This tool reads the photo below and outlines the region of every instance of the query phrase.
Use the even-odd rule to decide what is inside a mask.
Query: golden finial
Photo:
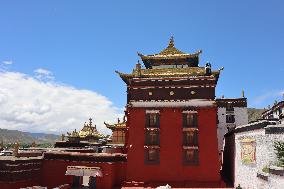
[[[118,123],[120,123],[120,119],[118,117]]]
[[[141,65],[138,59],[138,62],[136,64],[136,69],[138,76],[141,76]]]
[[[92,124],[92,118],[89,118],[89,125],[91,128]]]
[[[171,36],[168,46],[169,47],[174,47],[174,38],[175,37]]]
[[[245,93],[243,89],[242,92],[242,98],[245,98]]]

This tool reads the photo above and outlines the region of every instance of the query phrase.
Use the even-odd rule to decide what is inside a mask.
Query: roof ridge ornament
[[[169,48],[173,48],[174,46],[174,36],[172,35],[169,42],[168,47]]]

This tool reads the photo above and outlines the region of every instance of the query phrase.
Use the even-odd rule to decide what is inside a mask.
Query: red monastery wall
[[[183,147],[182,141],[183,137],[182,133],[182,109],[174,108],[166,108],[160,109],[160,163],[156,165],[145,165],[144,160],[145,125],[145,109],[141,108],[128,108],[128,125],[129,129],[128,134],[127,180],[128,181],[155,182],[173,182],[188,181],[194,184],[194,182],[220,182],[220,173],[219,175],[220,164],[218,156],[216,118],[216,107],[211,108],[198,109],[198,124],[199,134],[198,138],[199,150],[199,165],[183,165],[183,157],[182,153]]]
[[[72,184],[72,176],[65,175],[66,170],[68,165],[69,166],[80,166],[99,167],[101,168],[103,173],[103,177],[98,177],[96,178],[96,182],[97,188],[102,189],[111,189],[114,187],[112,186],[120,185],[125,178],[125,163],[116,162],[114,163],[106,162],[102,163],[96,162],[73,162],[61,160],[46,160],[43,162],[42,177],[42,185],[51,188],[64,184]]]

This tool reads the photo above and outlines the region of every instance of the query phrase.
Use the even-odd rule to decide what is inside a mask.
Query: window
[[[184,156],[183,160],[184,164],[191,165],[198,165],[199,161],[198,160],[198,153],[199,155],[198,151],[199,153],[198,149],[184,149],[183,153],[184,155]]]
[[[148,148],[150,149],[145,149],[145,163],[148,164],[158,164],[159,162],[159,149],[154,149]]]
[[[231,114],[227,114],[229,115],[226,115],[226,123],[235,123],[235,116]]]
[[[197,113],[183,113],[183,127],[186,128],[197,128],[198,126],[198,117]]]
[[[234,111],[234,108],[232,103],[230,102],[229,101],[226,105],[226,111]]]
[[[183,131],[183,145],[186,146],[198,146],[198,132],[197,130],[193,130],[191,131]]]
[[[155,113],[150,113],[146,114],[146,127],[159,127],[159,114]]]
[[[147,130],[146,133],[146,145],[159,145],[159,131],[157,130]]]
[[[159,119],[160,113],[159,115],[159,110],[146,110],[146,119],[145,138],[145,150],[144,154],[145,158],[145,164],[155,164],[159,163],[159,144],[160,138]]]

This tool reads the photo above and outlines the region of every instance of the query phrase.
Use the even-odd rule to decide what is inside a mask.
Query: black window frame
[[[226,123],[235,123],[235,115],[233,114],[227,114],[226,117]]]

